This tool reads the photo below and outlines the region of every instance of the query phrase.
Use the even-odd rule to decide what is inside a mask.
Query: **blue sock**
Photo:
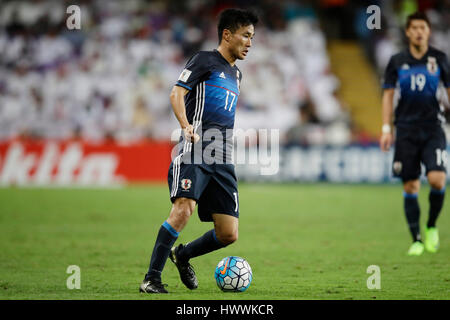
[[[429,228],[437,226],[436,225],[436,221],[442,209],[445,195],[445,186],[444,188],[440,190],[431,188],[429,195],[429,204],[430,202],[429,217],[427,223],[427,227]]]
[[[221,242],[217,239],[214,228],[212,229],[204,234],[204,235],[191,242],[187,243],[182,249],[177,252],[177,257],[182,261],[187,261],[191,258],[197,257],[216,250],[217,250],[227,246]]]
[[[403,193],[404,199],[404,209],[408,225],[414,242],[417,241],[421,241],[420,228],[419,222],[420,216],[420,208],[418,202],[418,193],[409,194],[405,192]]]
[[[149,270],[145,277],[146,280],[150,279],[158,281],[161,281],[161,273],[163,269],[169,255],[172,247],[178,237],[179,234],[166,220],[162,225],[159,230],[154,248],[152,254],[150,262]]]

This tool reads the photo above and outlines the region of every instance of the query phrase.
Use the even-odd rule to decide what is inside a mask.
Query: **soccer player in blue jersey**
[[[408,225],[413,239],[413,243],[408,250],[408,255],[419,256],[426,250],[430,252],[437,252],[439,243],[439,236],[436,221],[443,206],[446,182],[446,164],[447,160],[446,145],[446,138],[442,126],[445,119],[443,115],[444,108],[440,104],[437,95],[441,87],[446,89],[450,97],[450,70],[446,54],[428,45],[430,34],[430,24],[425,14],[419,12],[408,16],[406,26],[406,35],[409,41],[409,48],[391,57],[385,72],[383,97],[382,102],[382,117],[383,123],[380,144],[382,151],[388,151],[393,141],[391,130],[391,120],[394,108],[394,92],[398,91],[399,97],[395,111],[395,118],[396,136],[394,158],[392,167],[394,176],[401,178],[403,182],[404,209]],[[429,195],[429,215],[425,231],[425,243],[422,242],[419,223],[420,211],[418,200],[418,194],[420,186],[421,163],[425,166],[427,178],[431,188]]]
[[[242,74],[234,62],[245,59],[251,45],[254,34],[254,27],[258,21],[257,15],[249,11],[238,9],[227,9],[221,12],[218,25],[219,47],[212,51],[201,51],[190,58],[170,94],[170,99],[174,113],[184,133],[179,154],[175,157],[170,165],[168,179],[171,200],[173,205],[168,218],[160,227],[150,261],[149,269],[140,287],[140,292],[153,293],[168,293],[161,281],[161,273],[168,258],[176,265],[182,281],[186,287],[192,290],[198,288],[198,281],[189,260],[193,258],[227,246],[236,241],[238,237],[238,224],[239,210],[237,180],[228,149],[232,142],[230,132],[233,127]],[[174,245],[179,233],[184,229],[197,204],[200,221],[214,222],[214,227],[199,238],[185,244]],[[215,139],[207,139],[211,132],[216,133]],[[200,161],[195,157],[200,150]],[[217,132],[221,134],[222,138],[217,137]],[[208,148],[214,143],[214,148]]]

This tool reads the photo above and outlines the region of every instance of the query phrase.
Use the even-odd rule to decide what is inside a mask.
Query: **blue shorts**
[[[213,221],[212,216],[213,213],[227,214],[239,218],[239,202],[237,184],[237,180],[233,164],[213,164],[209,165],[189,164],[183,163],[182,157],[176,157],[171,163],[168,174],[168,182],[170,193],[170,198],[172,203],[178,198],[189,198],[195,200],[198,205],[198,214],[201,221]]]
[[[414,180],[419,178],[421,174],[421,164],[425,165],[426,174],[431,171],[441,171],[446,172],[446,163],[447,159],[446,148],[447,147],[445,134],[441,126],[425,127],[414,126],[416,127],[397,127],[396,134],[395,150],[392,169],[394,177],[399,177],[405,182],[410,180]]]

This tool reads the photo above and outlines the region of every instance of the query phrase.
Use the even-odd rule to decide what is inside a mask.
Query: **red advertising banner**
[[[97,144],[80,141],[19,141],[0,142],[0,185],[6,186],[11,185],[63,185],[110,186],[133,182],[166,182],[167,174],[171,159],[170,155],[172,146],[169,142],[152,142],[148,141],[130,144],[122,144],[111,142]]]

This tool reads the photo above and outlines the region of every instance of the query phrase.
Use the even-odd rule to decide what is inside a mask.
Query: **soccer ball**
[[[239,257],[233,256],[223,258],[216,267],[214,276],[218,287],[223,291],[239,292],[243,292],[249,287],[252,280],[252,271],[250,266],[248,262],[244,259]]]

